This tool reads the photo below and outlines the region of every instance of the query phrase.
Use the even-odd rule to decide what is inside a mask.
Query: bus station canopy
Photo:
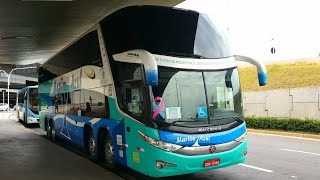
[[[0,8],[0,64],[5,64],[26,65],[34,63],[42,63],[58,52],[85,32],[107,15],[122,7],[133,5],[148,5],[175,6],[183,0],[170,0],[166,1],[160,0],[98,0],[90,1],[68,0],[11,0],[9,1],[0,1]]]

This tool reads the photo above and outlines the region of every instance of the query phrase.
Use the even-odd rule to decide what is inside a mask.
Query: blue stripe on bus
[[[234,140],[239,137],[246,132],[246,129],[245,122],[237,127],[227,131],[215,133],[197,134],[184,134],[171,132],[163,131],[159,130],[160,138],[162,141],[180,145],[185,146],[199,146],[197,145],[203,146],[219,144],[226,143]]]
[[[112,140],[114,151],[114,158],[117,163],[122,165],[127,166],[126,148],[118,145],[117,140],[121,137],[123,146],[126,144],[125,133],[124,123],[123,119],[118,125],[115,119],[104,119],[96,118],[100,119],[94,123],[89,122],[95,118],[72,115],[67,115],[67,118],[77,122],[76,125],[71,123],[63,118],[65,116],[62,114],[49,113],[46,117],[54,119],[54,127],[56,134],[56,136],[62,139],[66,140],[75,145],[81,148],[84,148],[84,124],[89,125],[93,130],[96,141],[98,138],[98,133],[100,128],[103,128],[109,131]]]

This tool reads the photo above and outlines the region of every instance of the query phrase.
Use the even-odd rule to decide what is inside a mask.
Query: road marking
[[[281,135],[269,134],[261,133],[251,132],[247,132],[250,134],[255,134],[268,136],[272,136],[283,137],[297,139],[305,140],[320,141],[319,139],[305,138],[301,137],[289,136]]]
[[[253,166],[241,163],[241,164],[238,165],[242,166],[254,169],[266,172],[270,172],[268,173],[273,172],[274,172],[274,171],[266,169]]]
[[[296,150],[287,149],[281,148],[279,149],[281,150],[295,152],[297,152],[307,154],[316,155],[320,156],[320,154],[316,153],[302,151]]]

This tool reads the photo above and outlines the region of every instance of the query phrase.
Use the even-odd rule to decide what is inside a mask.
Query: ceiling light
[[[69,2],[74,1],[76,0],[20,0],[23,2]]]
[[[29,39],[32,37],[30,36],[8,36],[6,37],[0,37],[0,40],[11,39]]]

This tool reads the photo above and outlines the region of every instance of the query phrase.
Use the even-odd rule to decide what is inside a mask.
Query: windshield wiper
[[[213,120],[220,120],[226,118],[235,118],[237,120],[243,120],[243,114],[242,114],[238,116],[226,116],[215,118],[213,116]]]
[[[169,126],[174,125],[178,123],[185,122],[192,122],[194,121],[186,120],[178,120],[180,121],[175,121],[170,124],[171,125]]]
[[[196,54],[179,53],[175,52],[167,52],[169,53],[164,54],[169,56],[184,57],[190,57],[194,58],[203,59],[208,58],[198,54]]]

